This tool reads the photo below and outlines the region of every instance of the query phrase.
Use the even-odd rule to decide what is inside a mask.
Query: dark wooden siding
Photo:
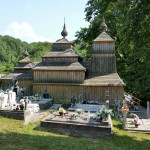
[[[72,58],[64,57],[52,57],[54,58],[50,57],[43,57],[42,59],[42,63],[43,61],[46,65],[47,63],[54,64],[52,63],[57,64],[69,63],[73,63],[78,61],[78,57],[70,57]]]
[[[22,87],[26,88],[25,89],[25,95],[28,96],[32,95],[32,90],[33,92],[32,87],[32,85],[33,81],[31,80],[20,80],[18,81],[20,89]]]
[[[83,83],[85,76],[85,71],[61,71],[57,70],[59,71],[49,70],[35,70],[34,73],[34,83]]]
[[[2,88],[4,91],[11,88],[12,84],[12,79],[3,79],[2,82]]]
[[[33,92],[34,94],[39,93],[39,94],[43,93],[43,92],[46,87],[48,92],[54,99],[61,100],[67,100],[69,101],[72,96],[75,96],[78,100],[81,93],[86,99],[91,100],[95,100],[101,103],[105,103],[106,98],[106,94],[108,90],[109,92],[109,97],[110,103],[114,103],[114,100],[118,98],[118,99],[122,100],[123,98],[123,93],[124,89],[123,86],[86,86],[79,84],[81,85],[58,84],[33,84]]]
[[[33,93],[32,89],[32,85],[33,81],[31,80],[18,80],[17,79],[19,88],[23,87],[25,88],[25,95],[28,96],[32,95],[32,91]],[[12,85],[13,87],[12,79],[4,79],[6,80],[2,80],[2,88],[4,91],[8,89],[11,89]],[[18,90],[18,94],[20,95],[19,89]]]
[[[116,65],[115,54],[93,54],[92,57],[92,64],[91,69],[93,74],[100,74],[115,73],[116,71]]]
[[[115,43],[93,43],[92,48],[92,53],[99,53],[103,54],[106,53],[104,54],[109,53],[115,53]]]
[[[92,56],[91,67],[90,71],[91,69],[91,74],[102,74],[115,73],[116,71],[116,66],[115,49],[115,43],[113,42],[107,42],[103,41],[105,42],[93,42],[92,47]]]

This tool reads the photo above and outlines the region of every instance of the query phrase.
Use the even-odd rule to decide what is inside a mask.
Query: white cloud
[[[40,42],[49,41],[50,43],[51,39],[37,34],[35,33],[31,25],[30,25],[26,22],[22,22],[20,23],[16,22],[12,22],[11,24],[7,26],[4,32],[5,35],[9,35],[13,37],[18,38],[24,41],[26,41],[30,43],[33,42],[37,42],[42,41]]]

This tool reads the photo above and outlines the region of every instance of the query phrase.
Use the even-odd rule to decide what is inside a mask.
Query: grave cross
[[[126,128],[127,116],[128,111],[129,113],[129,109],[125,100],[123,102],[123,107],[122,105],[121,111],[123,114],[123,123],[122,124],[123,130]]]

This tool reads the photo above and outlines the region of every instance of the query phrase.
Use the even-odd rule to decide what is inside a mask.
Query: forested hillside
[[[9,36],[0,36],[0,73],[6,73],[12,71],[14,66],[18,63],[18,61],[22,59],[24,57],[23,54],[24,51],[27,47],[29,54],[29,56],[32,61],[40,61],[42,56],[46,53],[51,50],[51,48],[52,44],[47,42],[30,43],[30,44],[27,43]]]
[[[126,90],[131,93],[132,93],[139,98],[145,101],[150,100],[150,2],[147,0],[92,0],[88,0],[85,10],[86,16],[85,18],[90,24],[88,28],[80,28],[82,29],[75,34],[77,38],[76,43],[79,44],[79,48],[83,50],[82,54],[88,59],[89,59],[91,41],[99,35],[100,31],[100,25],[102,21],[102,17],[105,16],[107,27],[108,25],[108,32],[116,41],[116,50],[117,66],[118,72],[124,81],[126,85]]]

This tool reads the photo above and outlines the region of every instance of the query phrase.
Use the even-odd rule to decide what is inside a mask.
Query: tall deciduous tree
[[[150,4],[148,0],[88,0],[85,10],[86,16],[86,20],[91,23],[88,28],[83,28],[75,34],[77,38],[76,42],[81,44],[81,49],[86,49],[90,48],[85,46],[92,43],[89,43],[98,36],[100,31],[100,25],[103,15],[105,16],[106,22],[108,26],[108,32],[116,41],[116,49],[117,63],[118,71],[120,75],[124,80],[127,86],[126,85],[127,90],[140,98],[145,101],[150,99],[150,41]]]

